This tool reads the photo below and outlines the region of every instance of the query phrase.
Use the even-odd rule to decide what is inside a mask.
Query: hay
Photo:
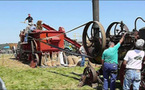
[[[76,56],[72,56],[72,58],[74,62],[74,64],[77,64],[80,60],[78,59],[80,58]]]
[[[52,65],[50,55],[50,53],[47,53],[47,60],[49,61],[46,62],[49,67],[53,66]]]
[[[89,61],[89,63],[93,68],[97,68],[102,66],[92,63]]]
[[[56,61],[54,60],[51,61],[52,66],[56,66]]]
[[[16,49],[17,47],[17,43],[9,43],[10,49],[13,50],[14,45]]]
[[[40,20],[38,21],[37,22],[37,29],[42,30],[42,23],[41,25],[42,21]]]
[[[68,58],[68,62],[69,66],[74,65],[74,60],[73,62],[72,56],[68,56],[67,60]]]
[[[52,65],[51,61],[47,61],[48,68],[49,67],[53,66]]]
[[[60,58],[58,58],[58,52],[56,52],[56,66],[61,66],[60,62]]]
[[[52,63],[51,61],[52,65],[52,66],[56,66],[56,62],[57,58],[56,52],[52,52]]]
[[[46,65],[46,56],[45,55],[47,54],[43,53],[42,52],[41,64],[42,65]]]

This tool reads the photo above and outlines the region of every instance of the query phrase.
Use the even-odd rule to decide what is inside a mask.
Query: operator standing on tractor
[[[25,24],[27,19],[28,21],[28,25],[25,30],[25,35],[24,42],[22,43],[27,43],[28,41],[27,37],[28,39],[28,32],[30,31],[30,27],[34,26],[33,25],[33,19],[29,13],[28,16],[25,20],[24,22]]]
[[[130,87],[132,83],[133,85],[133,90],[139,90],[139,88],[141,80],[141,72],[142,62],[144,58],[145,52],[143,51],[144,41],[143,39],[138,39],[135,44],[136,48],[133,50],[129,50],[124,58],[123,65],[127,66],[126,67],[126,71],[123,85],[123,90],[130,90]]]
[[[108,90],[109,76],[111,76],[110,83],[110,90],[115,90],[115,84],[117,75],[118,65],[118,50],[121,45],[122,41],[123,42],[125,35],[125,33],[120,40],[115,46],[114,43],[115,42],[109,42],[109,48],[105,50],[104,51],[102,55],[102,65],[103,73],[104,81],[103,90]]]
[[[28,16],[25,20],[24,22],[25,24],[27,19],[28,20],[28,24],[33,24],[33,19],[29,13]]]

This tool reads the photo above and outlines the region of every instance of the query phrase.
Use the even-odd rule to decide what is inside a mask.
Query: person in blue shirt
[[[115,90],[115,84],[117,75],[118,65],[118,50],[121,45],[122,41],[123,42],[125,35],[126,34],[124,34],[118,43],[115,45],[114,42],[109,42],[108,47],[109,45],[109,48],[105,50],[104,51],[102,55],[102,65],[103,73],[104,81],[103,90],[108,90],[108,85],[109,77],[110,75],[110,90]]]
[[[33,24],[30,28],[30,33],[34,30],[36,29],[36,24]]]

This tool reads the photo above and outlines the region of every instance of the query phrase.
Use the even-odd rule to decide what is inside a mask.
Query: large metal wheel
[[[118,36],[123,34],[127,32],[129,32],[129,30],[127,26],[122,22],[115,22],[111,23],[107,29],[106,34],[106,38],[112,38],[112,36]],[[111,33],[111,31],[112,31],[112,32]]]
[[[103,27],[100,22],[96,21],[92,21],[88,23],[87,23],[85,27],[83,32],[83,36],[82,41],[83,39],[83,45],[87,53],[87,55],[91,56],[92,57],[94,58],[89,58],[89,60],[93,63],[98,63],[98,60],[97,62],[96,57],[101,56],[102,52],[104,49],[106,45],[106,38],[105,31]]]
[[[111,23],[108,27],[106,33],[107,43],[108,45],[109,41],[111,41],[115,43],[115,44],[118,43],[124,33],[129,32],[129,30],[127,26],[122,22],[115,22]],[[128,40],[129,40],[129,39],[128,38]]]
[[[127,33],[129,34],[126,34],[125,39],[121,45],[121,47],[119,49],[119,58],[117,59],[122,60],[123,60],[124,56],[125,56],[126,52],[134,47],[134,40],[130,34],[129,31],[128,27],[122,22],[115,22],[111,23],[107,29],[106,34],[107,41],[106,45],[107,43],[106,47],[108,47],[108,44],[110,41],[115,43],[116,45],[118,43],[124,33]]]
[[[39,55],[36,53],[35,53],[37,50],[37,46],[35,40],[31,40],[31,49],[32,53],[30,54],[32,55],[31,58],[32,56],[31,60],[32,58],[30,65],[30,67],[34,68],[38,66],[39,64]]]
[[[38,66],[39,62],[39,58],[38,54],[34,54],[34,56],[32,53],[32,59],[30,65],[30,67],[34,68]]]
[[[91,87],[92,83],[98,82],[97,81],[97,79],[98,77],[95,69],[90,66],[88,66],[84,69],[83,74],[81,78],[81,82],[80,80],[79,86],[88,85],[90,85]]]

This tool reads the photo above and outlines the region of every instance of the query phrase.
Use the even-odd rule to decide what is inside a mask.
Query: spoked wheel
[[[111,23],[107,29],[106,34],[106,36],[107,40],[111,41],[115,43],[117,43],[120,39],[124,33],[129,32],[129,30],[127,26],[122,22],[114,22],[112,23]]]
[[[32,58],[30,65],[30,67],[34,68],[38,66],[39,62],[39,55],[36,53],[37,49],[37,45],[35,40],[31,40],[31,49],[32,53],[30,54],[32,55],[31,58],[32,56],[31,60]]]
[[[86,84],[86,85],[90,85],[91,87],[91,84],[96,82],[97,80],[97,74],[94,68],[90,67],[86,67],[83,72],[83,74],[81,78],[81,82],[80,82],[79,86],[82,86]]]
[[[32,54],[32,61],[31,59],[30,67],[34,68],[38,66],[39,62],[39,58],[38,54],[34,54],[33,56]]]
[[[127,26],[122,22],[114,22],[112,23],[111,23],[107,29],[106,33],[106,37],[109,38],[111,38],[111,36],[116,36],[124,34],[125,32],[129,32],[129,30]],[[112,30],[114,33],[111,33]]]
[[[87,53],[87,55],[88,55],[95,58],[101,54],[102,54],[102,52],[104,49],[106,45],[106,38],[105,31],[102,25],[100,25],[102,24],[96,21],[92,21],[88,23],[87,23],[84,29],[83,34],[83,39],[82,37],[84,47]],[[94,59],[90,58],[89,59],[92,63],[96,63],[98,62]]]

